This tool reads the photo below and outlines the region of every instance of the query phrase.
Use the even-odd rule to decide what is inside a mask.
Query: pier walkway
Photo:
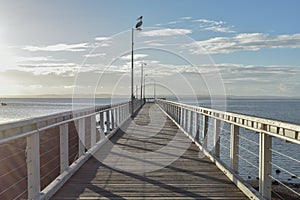
[[[219,170],[211,160],[206,157],[199,151],[199,147],[188,138],[183,131],[179,129],[173,121],[167,117],[155,103],[146,103],[135,117],[133,121],[128,122],[120,129],[77,171],[51,199],[248,199],[223,172]]]

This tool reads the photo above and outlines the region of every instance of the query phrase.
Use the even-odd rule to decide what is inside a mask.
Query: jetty
[[[271,161],[274,156],[281,156],[288,159],[290,163],[300,163],[298,159],[286,153],[272,147],[272,141],[283,141],[287,144],[300,145],[300,126],[283,122],[200,107],[155,98],[152,102],[137,101],[66,112],[18,122],[0,125],[0,199],[270,199],[274,198],[295,199],[300,197],[299,190],[273,176],[273,169],[286,170]],[[256,186],[241,176],[240,162],[247,162],[257,169]],[[253,153],[248,157],[242,156],[242,150],[251,152],[244,144],[245,142],[257,146],[259,153]],[[257,136],[257,140],[250,139],[244,130],[248,131]],[[283,193],[274,187],[274,181],[285,189]],[[251,162],[250,156],[257,158],[257,163]],[[299,179],[296,173],[285,170],[290,174]],[[133,104],[134,116],[129,110]]]

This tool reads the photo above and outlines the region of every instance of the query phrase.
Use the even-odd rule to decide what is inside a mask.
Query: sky
[[[255,0],[251,1],[229,0],[225,1],[209,0],[163,0],[138,0],[88,0],[84,1],[74,0],[29,0],[25,1],[11,0],[0,0],[0,98],[13,96],[62,95],[125,95],[130,93],[131,45],[132,29],[135,25],[139,16],[143,15],[143,25],[141,31],[134,30],[134,67],[134,85],[139,85],[141,81],[140,69],[141,63],[145,63],[144,70],[147,94],[152,93],[155,82],[158,93],[178,95],[205,95],[258,96],[300,97],[300,15],[299,10],[300,2],[296,0],[261,1]]]

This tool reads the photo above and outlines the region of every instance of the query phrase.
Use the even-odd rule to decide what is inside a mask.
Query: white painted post
[[[188,112],[189,112],[186,108],[185,110],[185,119],[184,128],[188,133],[188,123],[189,125],[188,120]]]
[[[183,119],[182,121],[183,116],[183,112],[181,107],[179,107],[179,124],[182,128],[183,121],[182,123]]]
[[[200,132],[199,128],[200,130],[199,125],[200,114],[199,113],[195,113],[196,115],[195,121],[196,119],[195,126],[195,139],[198,143],[200,140],[200,135],[199,132]]]
[[[111,110],[111,119],[112,131],[115,127],[115,110],[113,107]]]
[[[207,139],[208,135],[207,137],[208,129],[208,116],[204,115],[203,116],[202,131],[202,146],[205,148],[207,148],[207,143],[208,137]]]
[[[237,125],[231,124],[230,144],[230,159],[231,167],[234,172],[238,173],[238,162],[239,144],[239,137],[238,139],[239,131],[239,127]]]
[[[110,132],[110,110],[107,110],[106,113],[106,134],[108,135]]]
[[[193,125],[193,111],[189,111],[189,122],[190,120],[189,127],[189,132],[188,130],[189,135],[192,135]]]
[[[182,115],[183,113],[182,118],[182,127],[185,131],[186,121],[186,109],[184,108],[182,108]]]
[[[119,107],[116,107],[115,110],[115,126],[118,127],[119,123]]]
[[[122,115],[122,110],[120,106],[118,109],[118,127],[120,125],[122,121],[121,117]]]
[[[96,117],[97,116],[93,115],[90,117],[91,125],[91,147],[93,147],[96,143]]]
[[[60,130],[60,173],[62,173],[68,168],[69,164],[69,156],[68,145],[69,147],[68,140],[68,125],[67,123],[59,126]]]
[[[181,106],[180,108],[180,125],[183,129],[184,125],[184,110]]]
[[[100,139],[101,141],[104,137],[104,112],[100,112]]]
[[[271,174],[271,163],[272,157],[271,153],[272,143],[272,137],[264,133],[260,133],[259,158],[259,191],[263,197],[264,197],[269,200],[271,199],[272,181],[270,176]],[[263,124],[262,125],[261,129],[263,130],[267,130],[267,126]]]
[[[215,123],[214,124],[214,152],[215,156],[219,158],[220,156],[220,120],[216,119],[214,119]]]
[[[85,119],[83,118],[84,119],[79,119],[78,122],[78,128],[79,142],[78,140],[79,146],[79,150],[78,154],[80,158],[83,154],[84,156],[85,150]]]
[[[27,164],[28,185],[28,199],[40,199],[40,157],[39,148],[40,144],[39,137],[39,133],[35,133],[27,137],[27,160],[26,158]]]
[[[179,123],[179,108],[180,107],[176,106],[176,122]]]

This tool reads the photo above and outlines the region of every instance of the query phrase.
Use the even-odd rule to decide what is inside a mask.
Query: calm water
[[[72,110],[72,99],[67,98],[65,99],[48,99],[2,99],[0,102],[5,102],[8,106],[0,106],[0,124],[31,118],[43,116]],[[296,124],[300,124],[300,100],[239,100],[228,100],[226,108],[229,112],[239,113],[284,121]],[[245,130],[241,130],[240,133],[241,136],[240,141],[241,146],[240,151],[242,158],[246,158],[250,164],[240,158],[240,163],[241,175],[246,179],[250,178],[252,181],[258,177],[258,171],[256,168],[258,165],[258,159],[259,158],[248,152],[250,151],[257,155],[258,155],[258,145],[254,144],[258,142],[258,134]],[[300,154],[299,145],[295,145],[281,140],[273,139],[273,149],[283,152],[295,159],[300,160]],[[299,177],[300,175],[300,164],[296,162],[292,162],[289,158],[273,154],[273,160],[272,162],[282,168],[286,169]],[[126,101],[126,99],[116,99],[114,100],[102,98],[103,99],[97,99],[89,102],[85,99],[77,99],[75,105],[79,106],[104,105],[117,103]],[[226,147],[229,143],[229,126],[225,124],[224,126],[224,130],[221,135],[221,158],[227,163],[229,163],[229,151]],[[280,174],[276,174],[275,170],[279,168],[274,165],[272,171],[274,177],[287,182],[296,182],[300,183],[299,179],[291,178],[291,174],[282,171]],[[201,100],[197,102],[188,100],[184,103],[210,108],[212,103],[208,100]],[[209,131],[208,143],[212,137],[212,131]],[[249,140],[253,141],[253,143],[248,141]]]
[[[233,100],[228,100],[226,104],[226,111],[250,115],[277,120],[300,125],[300,100],[246,100],[244,99],[240,100],[237,99]],[[282,156],[274,152],[272,154],[272,176],[277,179],[286,182],[300,183],[300,152],[299,145],[294,144],[283,141],[273,137],[272,144],[272,149],[283,153],[288,156]],[[240,174],[244,179],[255,180],[258,175],[258,168],[259,158],[255,155],[259,155],[259,148],[258,144],[259,140],[259,135],[251,131],[240,128],[240,143],[239,154],[241,155],[239,164]],[[221,158],[228,166],[230,162],[229,157],[230,154],[228,147],[230,143],[230,126],[224,123],[221,135]],[[201,100],[197,103],[194,101],[187,101],[186,104],[196,105],[204,107],[211,108],[211,102],[208,100]],[[208,133],[208,148],[210,144],[213,149],[213,130],[212,121],[210,121],[210,125]],[[218,106],[218,102],[214,102],[214,106]],[[276,173],[277,168],[282,172]],[[291,158],[299,161],[297,162],[291,160]],[[295,174],[298,178],[293,177]],[[287,173],[283,170],[289,171]]]
[[[125,99],[116,99],[112,100],[108,98],[101,98],[93,100],[87,99],[77,99],[73,101],[71,98],[37,98],[14,98],[10,99],[0,99],[0,102],[3,102],[7,103],[7,106],[0,106],[0,124],[27,119],[38,117],[45,116],[52,114],[59,113],[72,110],[72,107],[80,108],[84,107],[88,107],[104,105],[113,104],[128,101]]]

